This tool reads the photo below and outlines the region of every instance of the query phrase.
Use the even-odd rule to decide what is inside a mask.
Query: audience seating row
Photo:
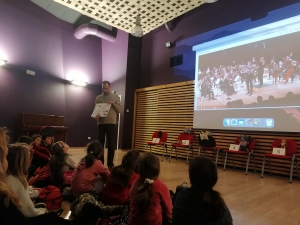
[[[228,155],[232,155],[232,163],[234,169],[234,155],[246,155],[247,159],[245,175],[247,175],[248,171],[250,158],[252,158],[255,173],[256,172],[256,168],[254,152],[256,142],[254,138],[247,145],[247,149],[248,150],[244,151],[240,149],[234,150],[225,149],[216,145],[216,141],[210,134],[207,139],[201,140],[200,136],[198,136],[199,148],[198,153],[198,157],[202,152],[204,156],[208,150],[209,151],[216,154],[216,160],[215,158],[216,165],[218,160],[219,154],[222,153],[223,159],[224,164],[223,169],[225,172],[227,159]],[[291,160],[290,177],[289,182],[292,183],[292,180],[294,163],[296,163],[297,175],[297,179],[299,179],[298,166],[298,161],[296,157],[297,146],[297,142],[291,139],[286,139],[286,151],[284,155],[277,154],[273,153],[265,153],[263,156],[263,162],[261,174],[262,179],[264,174],[265,159],[268,158],[269,169],[270,171],[270,175],[272,175],[271,160],[269,159],[278,159]],[[187,154],[186,163],[188,163],[189,157],[189,153],[192,152],[192,158],[194,152],[192,144],[193,143],[194,135],[192,134],[182,133],[178,135],[177,142],[171,144],[171,150],[169,156],[169,162],[170,162],[172,151],[175,150],[176,158],[177,161],[177,148],[187,148]],[[168,152],[167,139],[168,135],[167,132],[155,131],[152,136],[152,141],[147,142],[147,152],[149,148],[151,153],[151,146],[162,146],[162,160],[167,157]],[[273,141],[271,149],[280,147],[281,139],[278,139]],[[234,144],[238,145],[240,141],[240,138],[235,138]]]

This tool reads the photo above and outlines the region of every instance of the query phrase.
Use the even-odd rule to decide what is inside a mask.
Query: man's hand
[[[98,120],[100,117],[100,115],[96,115],[98,116],[94,117],[95,120]]]
[[[108,104],[114,105],[114,103],[115,102],[112,101],[108,102]]]

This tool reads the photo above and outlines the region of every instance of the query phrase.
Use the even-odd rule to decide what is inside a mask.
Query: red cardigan
[[[129,195],[129,190],[130,192],[131,187],[134,182],[139,176],[139,175],[134,172],[133,173],[126,187],[124,188],[119,187],[115,185],[110,182],[110,175],[107,182],[101,194],[101,201],[106,205],[121,205],[125,204],[128,199]]]
[[[106,167],[104,167],[104,166],[100,160],[95,160],[93,165],[91,167],[87,168],[86,167],[85,162],[80,162],[78,165],[76,170],[75,170],[73,178],[71,183],[71,187],[73,194],[76,198],[80,195],[84,193],[88,193],[92,191],[94,187],[94,182],[96,178],[100,175],[106,183],[108,177],[110,173]]]
[[[34,152],[33,155],[35,157],[44,158],[42,159],[49,160],[51,155],[51,154],[49,150],[47,148],[40,146],[33,145],[33,148],[32,148]]]
[[[164,183],[157,179],[151,184],[152,192],[152,196],[150,200],[150,204],[145,211],[140,211],[138,206],[134,202],[135,193],[133,191],[136,182],[132,185],[130,196],[130,225],[161,225],[163,217],[169,220],[173,219],[172,218],[172,204],[168,187]]]

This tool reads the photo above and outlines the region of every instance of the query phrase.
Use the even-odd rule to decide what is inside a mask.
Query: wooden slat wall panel
[[[146,151],[146,142],[151,141],[151,137],[154,131],[162,130],[168,133],[168,155],[171,149],[170,144],[176,142],[178,134],[182,132],[185,127],[192,127],[193,123],[194,87],[194,81],[184,82],[145,88],[136,90],[135,95],[135,105],[132,148]],[[210,130],[215,138],[218,146],[226,148],[234,142],[235,138],[244,134],[251,135],[256,141],[255,153],[256,169],[261,172],[263,154],[267,152],[271,152],[271,145],[273,140],[283,138],[288,139],[293,139],[298,142],[298,147],[296,157],[300,159],[300,133],[267,132],[257,131],[244,131],[222,130]],[[288,175],[290,170],[290,161],[280,160],[271,160],[272,164],[272,173],[279,174]],[[239,168],[246,168],[246,156],[234,156],[235,166]],[[194,155],[198,155],[199,146],[197,137],[199,130],[194,130],[194,141],[193,143]],[[186,159],[187,149],[178,149],[178,158]],[[152,152],[159,154],[163,153],[161,147],[152,147]],[[231,155],[227,160],[227,166],[232,167]],[[215,155],[212,155],[210,151],[205,155],[215,160]],[[266,161],[265,168],[265,173],[269,173],[269,167]],[[218,164],[223,165],[222,155],[219,157]],[[250,159],[249,169],[253,170],[253,163]],[[296,175],[296,168],[294,168],[294,175]],[[172,153],[173,161],[175,155]]]

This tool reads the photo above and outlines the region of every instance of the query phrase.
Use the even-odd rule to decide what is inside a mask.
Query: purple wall
[[[102,69],[102,43],[101,39],[94,37],[87,37],[82,40],[77,40],[73,35],[73,26],[70,24],[59,19],[34,4],[28,0],[20,0],[8,1],[0,0],[0,51],[4,52],[7,57],[9,64],[4,67],[0,68],[0,126],[7,126],[11,131],[11,135],[15,140],[15,127],[18,113],[22,112],[60,115],[65,116],[65,125],[70,127],[68,135],[68,143],[72,146],[84,146],[88,141],[87,136],[97,139],[97,131],[96,126],[90,115],[94,106],[94,101],[97,94],[101,93]],[[71,85],[66,79],[70,79],[69,72],[78,71],[82,73],[91,85],[83,88]],[[26,69],[34,70],[37,74],[33,77],[25,74]]]
[[[170,34],[163,26],[147,34],[143,37],[141,63],[141,74],[139,87],[145,87],[171,83],[195,79],[187,75],[191,72],[194,73],[195,60],[194,54],[189,46],[183,46],[175,47],[170,49],[165,47],[165,42],[176,42],[228,25],[246,19],[257,17],[273,10],[299,2],[299,0],[287,0],[283,1],[279,0],[253,0],[249,1],[233,0],[221,0],[213,4],[205,4],[195,9],[176,19],[176,27]],[[191,64],[191,71],[181,71],[176,68],[170,68],[170,57],[183,53],[186,53],[185,57],[189,57]],[[227,34],[219,34],[222,35],[229,35]]]
[[[102,64],[103,62],[102,71],[102,80],[108,80],[111,84],[111,90],[116,91],[116,94],[121,95],[121,100],[122,110],[120,124],[120,129],[119,148],[123,148],[122,143],[123,131],[128,132],[123,125],[124,119],[124,113],[126,81],[127,56],[128,52],[128,38],[129,34],[124,32],[125,31],[118,30],[116,41],[112,43],[104,40],[102,42]]]

